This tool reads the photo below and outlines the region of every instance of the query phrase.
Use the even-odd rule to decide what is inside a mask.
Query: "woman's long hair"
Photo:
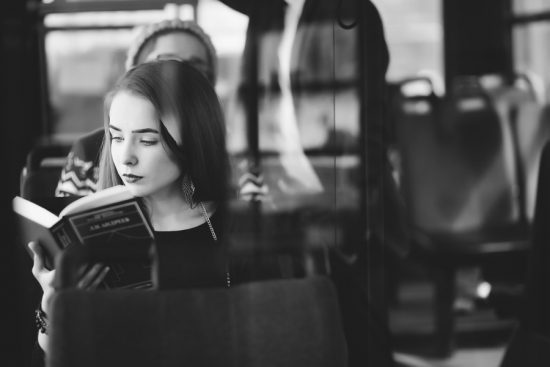
[[[213,88],[207,79],[192,66],[185,62],[170,60],[161,60],[141,64],[129,70],[119,81],[115,87],[106,97],[104,107],[104,118],[105,140],[102,148],[99,169],[99,190],[122,183],[111,156],[111,150],[109,126],[109,111],[114,96],[121,91],[128,92],[147,99],[156,109],[159,119],[161,141],[166,150],[171,154],[181,169],[182,176],[191,180],[195,187],[193,202],[213,201],[219,204],[225,203],[228,194],[229,162],[226,146],[224,118],[219,100]],[[181,133],[179,146],[176,137],[172,137],[162,122],[172,118],[179,125]]]

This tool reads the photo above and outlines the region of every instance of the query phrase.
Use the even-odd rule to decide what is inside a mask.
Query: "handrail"
[[[183,5],[188,4],[196,7],[199,0],[120,0],[116,1],[110,0],[55,0],[50,3],[42,3],[38,1],[29,1],[26,7],[30,10],[36,9],[40,15],[59,13],[95,12],[108,11],[127,11],[148,10],[163,9],[167,4]]]
[[[550,21],[550,10],[546,11],[543,11],[529,14],[515,15],[510,17],[509,22],[513,25],[519,25],[540,21]]]

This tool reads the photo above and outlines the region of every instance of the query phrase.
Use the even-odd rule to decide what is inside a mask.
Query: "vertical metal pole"
[[[41,118],[41,130],[38,135],[45,136],[50,136],[53,132],[53,127],[54,121],[52,121],[50,95],[48,75],[49,73],[48,66],[48,62],[46,50],[46,39],[47,31],[44,25],[44,15],[40,14],[38,16],[35,30],[37,38],[39,65],[39,80],[40,92],[39,96],[40,100]]]
[[[367,163],[369,159],[367,129],[366,125],[373,117],[373,111],[369,105],[369,89],[370,67],[368,58],[367,43],[366,7],[363,1],[359,1],[359,17],[357,42],[359,76],[358,83],[360,107],[359,116],[359,138],[360,170],[361,174],[360,179],[360,219],[359,223],[363,223],[366,225],[365,230],[369,229],[368,202],[369,199],[367,194],[368,188],[368,170],[369,168]],[[368,237],[366,232],[364,238]]]
[[[364,227],[359,231],[360,235],[359,241],[354,246],[365,246],[365,249],[355,248],[353,252],[366,254],[362,264],[358,264],[365,269],[360,272],[364,278],[360,280],[371,297],[370,283],[371,279],[370,274],[371,265],[370,267],[371,253],[369,243],[367,243],[371,227],[369,212],[369,197],[368,193],[369,187],[369,169],[368,162],[371,160],[367,126],[375,116],[370,102],[369,104],[370,96],[369,81],[371,77],[371,66],[369,60],[368,49],[369,47],[367,33],[368,31],[366,21],[367,17],[366,13],[367,11],[365,1],[358,1],[359,5],[358,24],[354,31],[358,32],[357,37],[357,55],[358,75],[357,86],[359,94],[359,143],[360,173],[359,194],[360,198],[359,203],[359,217],[358,223]]]
[[[249,55],[244,57],[249,57],[246,72],[244,91],[245,101],[247,137],[248,147],[249,170],[252,174],[256,175],[260,174],[261,160],[259,141],[259,95],[260,91],[258,77],[259,49],[259,28],[257,24],[258,20],[257,15],[259,11],[260,2],[254,2],[253,8],[249,18],[249,23],[247,35],[248,48]],[[251,223],[255,241],[257,244],[260,235],[261,227],[261,201],[257,200],[250,200]]]

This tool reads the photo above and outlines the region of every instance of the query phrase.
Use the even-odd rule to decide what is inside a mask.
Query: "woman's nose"
[[[129,156],[127,157],[126,157],[123,163],[125,165],[130,166],[134,166],[137,162],[137,158],[134,156]]]
[[[133,166],[137,164],[138,160],[137,156],[132,146],[132,144],[128,143],[124,146],[122,158],[122,163],[127,166]]]

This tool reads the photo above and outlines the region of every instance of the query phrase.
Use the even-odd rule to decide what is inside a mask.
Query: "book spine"
[[[76,244],[80,243],[80,242],[70,222],[64,218],[57,224],[53,227],[51,229],[52,234],[62,248],[66,248],[68,246],[72,244]]]

